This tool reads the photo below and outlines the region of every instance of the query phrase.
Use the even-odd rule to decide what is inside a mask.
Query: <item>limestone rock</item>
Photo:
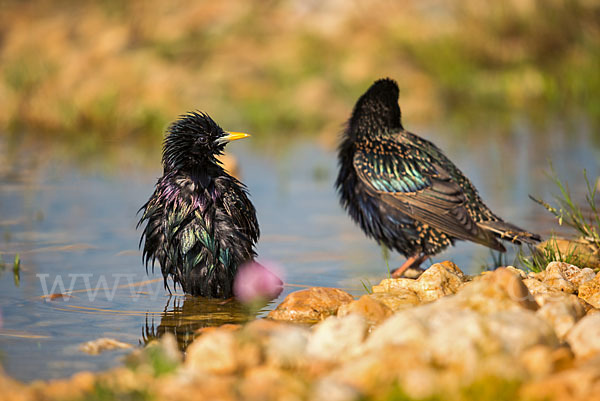
[[[562,340],[567,333],[585,314],[585,309],[582,303],[575,295],[560,293],[560,298],[557,293],[537,311],[537,314],[551,324],[559,338]]]
[[[435,300],[443,296],[456,293],[465,281],[465,277],[461,270],[452,262],[446,261],[441,263],[436,263],[426,270],[416,281],[419,284],[417,294],[422,302],[427,302]]]
[[[156,401],[166,400],[181,401],[238,401],[238,385],[240,381],[236,376],[230,375],[204,375],[193,377],[182,372],[172,380],[148,380],[145,387],[141,389],[140,393],[157,393],[149,399]],[[135,394],[127,393],[117,397],[107,399],[120,400],[143,400],[148,398]],[[98,399],[97,396],[90,399]]]
[[[216,374],[232,374],[237,370],[238,366],[236,354],[237,352],[236,341],[233,332],[224,330],[222,331],[215,331],[207,333],[194,340],[191,345],[187,348],[185,364],[186,368],[195,373],[199,373],[206,372]]]
[[[307,352],[309,356],[319,359],[334,361],[344,360],[358,352],[362,343],[366,336],[368,328],[366,321],[362,316],[355,314],[351,314],[343,317],[338,317],[332,316],[314,326],[313,331],[308,341]]]
[[[91,355],[97,355],[107,350],[132,348],[132,344],[122,342],[112,338],[98,338],[98,339],[86,342],[79,347],[80,350],[87,353]]]
[[[433,308],[429,316],[425,315],[427,319],[426,325],[427,329],[427,344],[421,344],[422,352],[430,353],[435,365],[443,366],[469,374],[475,373],[481,353],[497,349],[496,341],[488,337],[481,317],[478,313],[467,310],[444,308],[436,312]]]
[[[317,381],[314,387],[313,392],[309,398],[310,400],[319,401],[352,401],[360,399],[360,394],[357,389],[352,386],[327,377]]]
[[[252,336],[256,338],[264,338],[268,336],[275,331],[284,328],[291,326],[283,322],[267,319],[258,319],[250,322],[244,325],[242,330],[244,336]],[[221,330],[228,329],[230,325],[223,325],[216,328],[216,330]],[[293,326],[296,327],[301,327],[299,326]]]
[[[417,344],[424,340],[428,334],[428,326],[425,318],[421,318],[421,311],[427,306],[425,305],[398,312],[384,322],[380,326],[376,327],[366,341],[366,345],[368,349],[377,349],[386,346],[387,344],[396,345],[408,345]]]
[[[139,373],[131,369],[124,367],[118,367],[110,372],[112,374],[102,377],[101,375],[96,382],[97,383],[107,387],[107,388],[118,389],[122,391],[131,391],[140,390],[147,387],[149,381],[146,379],[153,377],[143,370]],[[63,383],[68,385],[70,383],[64,383],[67,381],[59,380],[54,382],[55,384]],[[49,399],[64,399],[68,397],[61,398],[49,396]]]
[[[536,345],[526,350],[519,356],[519,360],[525,367],[527,371],[535,377],[543,377],[553,372],[552,359],[551,355],[552,353],[552,348],[542,345]]]
[[[586,281],[579,286],[578,291],[578,296],[590,304],[595,308],[600,308],[600,274],[597,274],[593,280]]]
[[[529,277],[527,278],[532,278],[537,280],[539,281],[543,281],[545,277],[547,271],[543,270],[539,272],[528,272],[527,276]]]
[[[400,382],[401,387],[425,393],[419,394],[419,398],[430,395],[435,386],[435,374],[424,374],[428,371],[434,370],[429,365],[428,356],[419,350],[409,346],[399,346],[387,344],[382,344],[380,348],[369,350],[357,358],[352,359],[329,372],[325,379],[356,389],[363,394],[375,393],[384,386]],[[419,387],[412,387],[406,386],[404,380],[410,372],[422,373]],[[410,383],[416,386],[415,379]]]
[[[530,310],[524,309],[514,309],[512,310],[500,311],[489,315],[485,321],[487,330],[500,344],[503,350],[513,356],[517,356],[530,347],[537,345],[544,345],[552,347],[557,346],[559,342],[552,327],[543,319]]]
[[[546,271],[550,270],[551,272],[555,269],[559,270],[564,277],[573,284],[577,287],[586,282],[593,279],[596,275],[592,269],[588,268],[580,268],[574,265],[563,262],[552,262],[548,264]]]
[[[84,371],[75,374],[69,379],[64,379],[52,380],[43,386],[41,382],[33,383],[34,392],[26,391],[19,394],[11,394],[11,388],[10,384],[0,378],[0,384],[2,384],[2,392],[0,395],[0,400],[12,401],[23,400],[56,400],[79,399],[87,399],[86,395],[93,391],[96,387],[99,381],[97,377],[93,373]],[[30,398],[22,397],[26,394],[29,394]],[[126,374],[124,376],[132,377],[134,375]],[[38,392],[37,396],[33,395]]]
[[[521,279],[520,276],[505,268],[499,268],[494,271],[486,273],[469,283],[465,284],[455,297],[454,301],[465,307],[482,312],[491,312],[503,310],[518,309],[523,308],[536,311],[539,307]]]
[[[567,298],[564,297],[570,298],[574,295],[568,294],[550,286],[539,280],[534,278],[528,278],[522,281],[528,288],[528,289],[540,307],[543,307],[546,303],[553,302],[560,302]],[[591,307],[584,301],[579,303],[587,310]]]
[[[523,364],[528,373],[531,377],[538,378],[546,376],[554,372],[572,367],[574,356],[569,347],[565,346],[554,348],[544,345],[535,345],[525,350],[519,357],[519,362]]]
[[[416,280],[404,278],[396,279],[385,279],[378,285],[373,287],[373,293],[392,292],[411,292],[415,293],[421,302],[430,302],[447,295],[456,293],[467,279],[460,269],[456,265],[448,261],[434,264],[424,272]]]
[[[363,295],[359,299],[343,305],[338,309],[337,316],[340,317],[352,314],[357,314],[363,316],[370,325],[377,324],[389,317],[393,312],[386,304],[369,295]]]
[[[237,390],[242,394],[244,400],[255,401],[298,400],[303,399],[302,395],[306,391],[304,383],[298,376],[286,371],[269,366],[259,366],[246,371],[242,381]]]
[[[528,276],[527,278],[522,280],[524,285],[528,288],[529,292],[533,295],[536,295],[541,293],[545,293],[550,291],[554,291],[548,285],[536,278],[533,278]]]
[[[527,278],[528,277],[527,272],[524,271],[524,270],[517,268],[513,266],[506,266],[505,269],[511,272],[516,274],[523,280]]]
[[[589,309],[588,309],[586,313],[586,315],[590,315],[597,314],[600,312],[600,309],[598,309],[593,307]]]
[[[570,281],[575,277],[580,275],[582,269],[574,265],[564,262],[557,261],[553,261],[548,264],[546,268],[546,273],[551,272],[556,272],[554,271],[560,272],[563,277]]]
[[[541,307],[547,304],[547,303],[562,302],[566,299],[570,299],[578,297],[574,294],[570,294],[551,289],[549,292],[538,294],[535,298]],[[579,298],[577,299],[580,304],[585,310],[589,309],[586,302]]]
[[[315,287],[294,292],[288,295],[280,305],[274,310],[269,313],[268,317],[275,320],[284,320],[302,322],[315,322],[335,314],[340,306],[353,301],[353,297],[346,292],[335,288],[319,287]]]
[[[557,372],[529,383],[525,383],[519,392],[523,399],[530,400],[576,401],[596,401],[600,399],[600,377],[598,373],[600,367],[597,365],[589,365]]]
[[[306,349],[309,329],[299,325],[294,325],[263,319],[259,319],[238,330],[233,330],[226,328],[207,332],[194,340],[187,350],[185,364],[185,369],[195,376],[207,374],[222,375],[230,375],[264,364],[281,368],[296,368],[307,364]]]
[[[306,348],[310,331],[307,326],[299,325],[265,319],[261,319],[248,323],[239,334],[239,342],[243,345],[239,351],[252,352],[254,347],[259,360],[255,364],[263,360],[259,355],[264,355],[264,362],[270,365],[285,368],[295,368],[304,366],[307,362],[306,352]],[[247,366],[253,364],[249,361],[244,364]]]
[[[600,314],[593,314],[584,317],[573,327],[567,335],[566,339],[575,354],[578,358],[587,357],[600,353]]]
[[[538,344],[550,346],[555,346],[558,342],[550,325],[531,311],[520,307],[506,310],[488,311],[484,314],[480,311],[461,307],[455,300],[456,296],[442,299],[432,303],[400,311],[375,328],[366,341],[365,346],[367,350],[375,350],[389,345],[409,347],[432,358],[436,366],[454,367],[462,372],[477,372],[479,363],[486,355],[499,354],[514,357],[527,348]]]
[[[2,390],[0,396],[0,400],[13,401],[26,401],[35,399],[34,396],[37,383],[33,382],[33,388],[22,383],[6,375],[2,367],[0,365],[0,387]],[[39,392],[46,396],[42,388]],[[39,383],[40,387],[43,383]]]
[[[575,274],[574,269],[580,270],[576,267],[563,262],[552,262],[547,265],[544,278],[543,283],[554,289],[568,293],[575,293],[577,290],[577,286],[570,281],[567,276]]]
[[[394,312],[411,307],[418,305],[420,301],[417,295],[414,291],[410,290],[402,290],[404,291],[382,292],[375,292],[369,295],[370,298],[385,305]]]
[[[405,278],[400,278],[396,279],[392,278],[388,278],[381,281],[379,284],[372,287],[373,294],[381,293],[400,292],[412,292],[416,295],[416,290],[418,286],[416,284],[416,280]]]
[[[594,279],[596,277],[596,273],[590,268],[582,268],[584,269],[580,269],[579,273],[573,276],[574,277],[569,277],[570,282],[571,281],[578,287],[584,283]]]
[[[284,368],[293,368],[306,365],[307,361],[306,350],[310,333],[308,329],[304,327],[295,325],[281,325],[270,332],[267,336],[264,353],[268,364]]]

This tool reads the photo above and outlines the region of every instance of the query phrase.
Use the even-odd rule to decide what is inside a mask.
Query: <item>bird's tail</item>
[[[516,244],[520,244],[524,243],[529,244],[535,244],[541,241],[541,237],[537,234],[529,232],[514,225],[503,221],[485,221],[476,223],[483,229],[493,233],[501,239],[512,242]]]

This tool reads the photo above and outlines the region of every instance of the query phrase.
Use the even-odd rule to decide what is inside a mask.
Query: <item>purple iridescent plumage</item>
[[[254,207],[250,201],[245,186],[225,171],[216,158],[222,151],[230,138],[239,138],[246,134],[233,135],[222,130],[208,115],[201,113],[191,113],[184,116],[171,125],[164,142],[163,157],[164,175],[158,180],[153,196],[141,207],[142,216],[137,226],[146,224],[140,242],[143,246],[143,259],[147,266],[159,262],[166,286],[169,277],[187,293],[209,297],[227,298],[233,296],[233,282],[239,265],[253,261],[256,254],[254,247],[260,235]]]

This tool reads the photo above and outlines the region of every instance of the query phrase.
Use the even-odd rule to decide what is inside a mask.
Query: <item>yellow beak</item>
[[[250,135],[246,133],[236,132],[226,132],[226,136],[220,138],[221,141],[228,142],[249,137]]]

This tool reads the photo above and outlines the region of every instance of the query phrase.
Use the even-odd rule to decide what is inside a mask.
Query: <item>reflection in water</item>
[[[184,351],[193,340],[198,330],[205,327],[219,326],[225,324],[240,324],[254,319],[257,315],[265,310],[272,301],[265,301],[261,303],[244,304],[232,298],[227,300],[188,296],[170,296],[160,317],[160,322],[156,323],[154,315],[147,313],[145,324],[142,330],[141,344],[146,344],[152,340],[158,339],[166,333],[172,333],[176,338],[180,349]]]

